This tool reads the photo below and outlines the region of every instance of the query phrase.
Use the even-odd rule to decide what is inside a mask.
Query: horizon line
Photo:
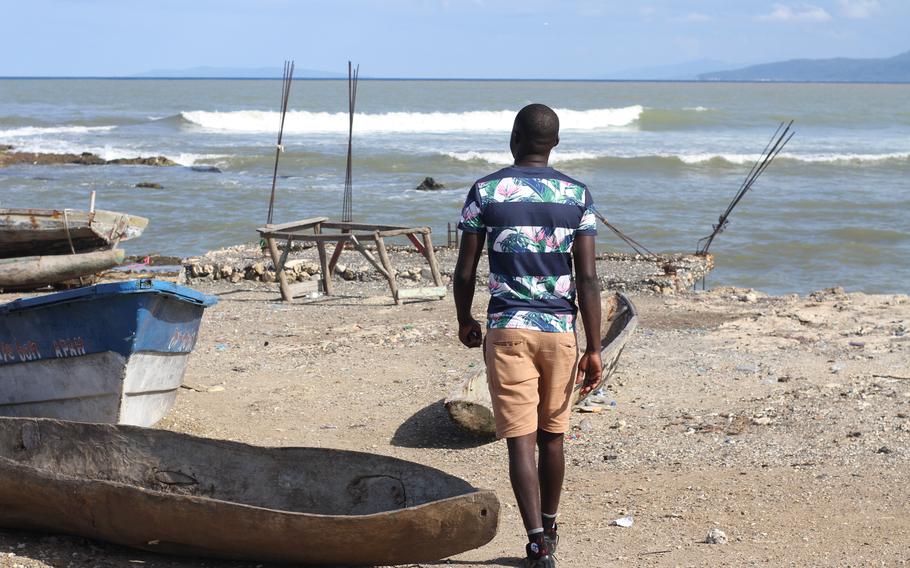
[[[620,78],[507,78],[449,77],[359,77],[358,80],[371,81],[387,81],[476,82],[583,82],[616,83],[641,82],[646,83],[702,83],[793,84],[888,84],[899,85],[910,84],[910,81],[861,81],[839,80],[824,81],[816,80],[763,80],[677,79]],[[80,76],[60,76],[50,75],[12,76],[0,76],[0,80],[124,80],[150,81],[159,80],[200,80],[269,81],[281,81],[281,77],[184,76],[176,77],[165,76],[155,77],[113,76],[92,75]],[[293,81],[348,81],[347,77],[295,77]]]

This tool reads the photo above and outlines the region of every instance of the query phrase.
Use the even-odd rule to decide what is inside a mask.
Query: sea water
[[[622,230],[654,251],[693,252],[726,207],[780,122],[793,119],[796,135],[736,208],[726,229],[711,246],[718,265],[707,283],[752,287],[774,293],[805,292],[833,285],[870,292],[910,292],[910,85],[454,81],[360,81],[354,125],[354,220],[375,223],[432,226],[436,243],[444,243],[448,223],[455,223],[471,181],[512,162],[507,143],[515,111],[532,101],[554,107],[561,118],[561,140],[552,157],[552,165],[589,185],[600,211]],[[18,165],[0,169],[0,207],[87,208],[91,191],[97,191],[97,207],[145,216],[152,221],[142,237],[124,244],[128,252],[189,256],[256,238],[255,229],[266,221],[279,122],[280,80],[40,80],[0,79],[0,143],[35,152],[93,152],[105,158],[166,155],[182,167]],[[348,127],[346,81],[294,81],[278,173],[275,223],[314,216],[341,217]],[[598,236],[599,250],[627,250],[608,230]],[[414,189],[428,175],[445,185],[445,191],[421,192]],[[163,189],[136,189],[137,182],[159,182]],[[190,166],[216,166],[221,173],[194,170]]]

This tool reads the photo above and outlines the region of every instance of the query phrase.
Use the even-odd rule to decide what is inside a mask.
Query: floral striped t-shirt
[[[596,221],[593,210],[593,199],[585,185],[550,167],[528,167],[510,166],[479,180],[470,188],[458,227],[464,232],[487,232],[490,271],[489,288],[491,297],[488,309],[488,328],[516,328],[552,332],[573,332],[577,310],[572,265],[572,246],[575,235],[596,235]]]

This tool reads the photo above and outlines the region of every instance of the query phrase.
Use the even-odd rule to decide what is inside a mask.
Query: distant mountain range
[[[282,79],[283,69],[279,67],[222,67],[203,66],[184,69],[155,69],[131,76],[137,78],[207,78]],[[338,78],[347,77],[346,73],[338,73],[320,70],[294,68],[294,78]]]
[[[835,58],[829,59],[800,59],[755,65],[738,69],[700,73],[697,78],[703,81],[770,81],[823,82],[910,82],[910,51],[889,58],[867,59]]]
[[[618,80],[658,80],[675,81],[696,80],[701,73],[733,69],[742,67],[743,63],[732,63],[709,59],[700,59],[682,63],[630,68],[602,75],[599,79]]]

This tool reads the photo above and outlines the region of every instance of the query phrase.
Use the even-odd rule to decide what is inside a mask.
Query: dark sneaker
[[[526,552],[527,556],[522,565],[525,568],[556,568],[556,561],[553,555],[547,548],[545,544],[541,546],[536,543],[529,543],[526,547]]]
[[[544,544],[548,551],[550,555],[555,555],[557,551],[559,540],[558,529],[558,525],[554,524],[553,528],[550,530],[545,530],[544,535]]]

